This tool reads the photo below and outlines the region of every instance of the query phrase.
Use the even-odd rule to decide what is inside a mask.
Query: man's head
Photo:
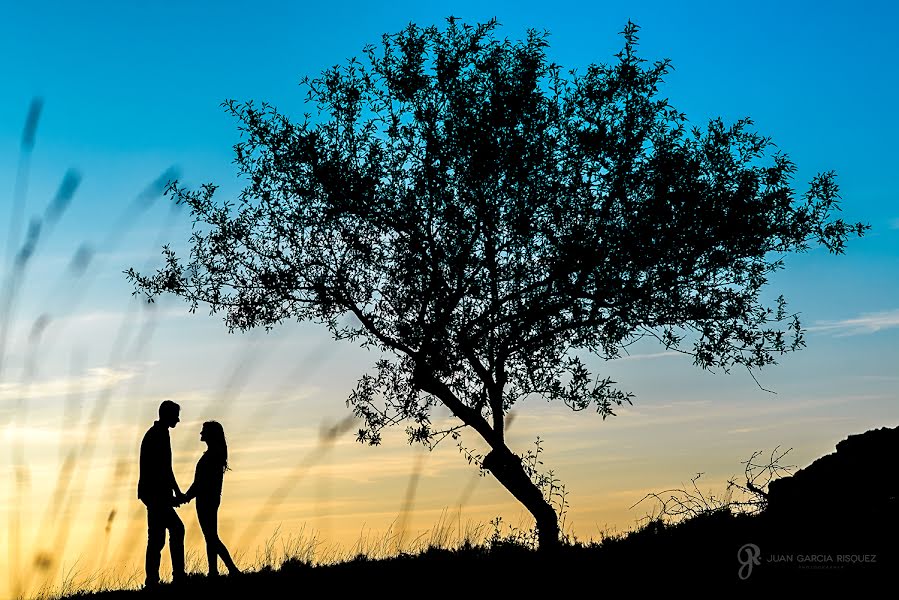
[[[170,428],[174,428],[180,420],[179,414],[180,412],[180,406],[171,400],[164,400],[159,407],[159,421],[163,424]]]

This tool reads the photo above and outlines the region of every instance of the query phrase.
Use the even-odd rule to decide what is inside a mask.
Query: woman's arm
[[[195,471],[194,481],[188,489],[184,496],[185,502],[189,502],[198,496],[203,486],[202,479],[202,469],[203,457],[201,456],[196,466]]]

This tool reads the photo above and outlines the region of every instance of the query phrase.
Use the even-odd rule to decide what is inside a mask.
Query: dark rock
[[[899,427],[872,430],[856,435],[852,435],[837,444],[836,452],[822,457],[793,475],[773,481],[769,484],[767,514],[780,522],[804,522],[810,525],[826,527],[830,532],[846,532],[863,528],[878,527],[896,520],[897,497],[899,493]]]

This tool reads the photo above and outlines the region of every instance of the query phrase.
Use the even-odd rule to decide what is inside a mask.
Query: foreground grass
[[[808,524],[797,530],[795,524],[771,523],[762,516],[736,515],[724,510],[699,515],[674,525],[655,520],[635,531],[586,543],[570,540],[554,555],[535,551],[521,534],[494,535],[478,545],[463,542],[454,548],[430,546],[416,553],[402,553],[375,559],[363,554],[330,564],[315,564],[296,554],[253,572],[215,578],[192,574],[185,583],[161,585],[157,590],[110,590],[73,593],[64,598],[108,600],[147,598],[279,597],[324,593],[363,596],[379,591],[404,596],[499,593],[524,594],[621,590],[633,591],[678,591],[704,596],[716,589],[761,591],[783,586],[831,590],[836,586],[867,587],[892,580],[896,571],[895,552],[891,550],[893,525],[865,535],[854,531],[836,535],[823,524]],[[740,578],[740,549],[750,542],[762,550],[750,573]]]

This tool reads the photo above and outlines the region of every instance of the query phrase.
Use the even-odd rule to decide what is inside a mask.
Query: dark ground
[[[561,593],[589,597],[611,592],[630,594],[659,593],[702,598],[723,593],[755,596],[794,591],[806,594],[864,593],[865,597],[878,589],[891,596],[899,574],[895,544],[897,514],[892,514],[878,527],[866,531],[837,529],[824,522],[775,522],[769,517],[716,513],[704,514],[672,526],[653,521],[638,531],[597,544],[565,545],[556,555],[545,555],[511,542],[496,542],[490,547],[472,547],[455,550],[433,549],[420,554],[381,560],[356,559],[342,564],[314,567],[289,559],[278,569],[212,579],[196,574],[183,583],[164,585],[153,591],[115,591],[81,594],[74,597],[114,600],[120,598],[249,598],[325,596],[476,597],[493,594],[554,597]],[[758,564],[743,568],[741,580],[741,564],[751,562],[752,548],[742,548],[747,544],[756,544]]]

